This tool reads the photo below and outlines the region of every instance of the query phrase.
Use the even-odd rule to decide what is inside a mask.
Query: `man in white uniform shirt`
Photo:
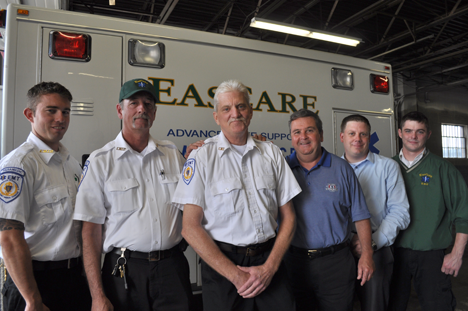
[[[221,134],[205,141],[205,145],[192,152],[184,167],[183,172],[173,199],[174,203],[184,210],[182,235],[202,258],[203,304],[205,310],[295,310],[295,305],[282,260],[295,231],[295,215],[291,199],[301,191],[279,148],[270,143],[255,140],[249,135],[248,128],[253,112],[246,87],[238,81],[231,80],[222,83],[217,89],[214,99],[214,119],[221,128]],[[281,221],[279,227],[277,223],[278,217]]]
[[[172,142],[153,139],[149,132],[155,118],[157,94],[152,84],[144,79],[135,79],[126,82],[121,88],[117,113],[122,122],[122,130],[114,141],[93,152],[86,163],[83,171],[74,218],[83,221],[83,234],[84,263],[93,301],[93,310],[136,310],[140,311],[155,310],[185,311],[189,309],[192,294],[190,284],[188,263],[181,249],[181,237],[182,216],[180,211],[171,205],[171,198],[177,184],[179,175],[185,160]],[[101,252],[106,253],[101,276]]]
[[[72,219],[81,167],[60,142],[68,128],[70,117],[70,103],[73,97],[68,90],[60,84],[52,82],[41,82],[28,91],[28,106],[23,113],[31,123],[31,132],[26,142],[3,158],[0,163],[0,244],[8,275],[2,292],[3,296],[4,310],[58,310],[90,310],[91,300],[85,278],[81,274],[82,268],[80,258],[81,251],[79,242],[80,224]]]

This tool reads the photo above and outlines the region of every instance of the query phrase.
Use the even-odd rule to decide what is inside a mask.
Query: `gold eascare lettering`
[[[52,150],[40,150],[40,153],[54,153],[54,151]]]
[[[267,92],[265,91],[263,91],[261,96],[256,107],[256,108],[252,109],[255,111],[263,111],[260,107],[260,106],[265,104],[268,105],[269,109],[266,111],[271,112],[277,112],[277,111],[273,105],[269,96]]]
[[[210,87],[207,92],[209,97],[212,99],[214,98],[215,92],[217,88],[217,86],[212,86],[214,87]],[[214,108],[213,104],[211,102],[207,102],[207,103],[210,108]]]
[[[190,84],[187,89],[182,99],[178,104],[177,102],[177,106],[189,106],[186,102],[187,99],[195,99],[196,103],[194,107],[202,107],[207,108],[210,106],[205,105],[194,85],[195,84]]]
[[[312,109],[315,109],[315,104],[317,100],[317,98],[316,96],[306,95],[299,95],[303,100],[303,107],[304,109],[308,109],[309,105]]]
[[[124,151],[127,149],[123,147],[117,147],[116,149],[120,151]]]
[[[279,112],[284,113],[288,113],[297,111],[297,110],[293,104],[296,100],[296,97],[292,94],[286,93],[282,93],[278,92],[278,96],[279,94],[281,96],[281,100],[282,108]],[[287,108],[288,106],[291,110],[290,112]]]
[[[205,103],[194,83],[188,85],[186,90],[180,101],[172,96],[173,87],[175,87],[175,79],[151,77],[147,79],[153,82],[153,86],[158,95],[158,99],[157,104],[179,106],[186,107],[190,106],[204,108],[214,108],[214,104],[213,100],[216,92],[217,86],[212,86],[207,89],[208,101]],[[301,102],[295,94],[283,92],[278,92],[281,103],[280,110],[277,109],[274,104],[267,91],[263,91],[256,105],[254,103],[250,103],[254,111],[264,111],[262,105],[266,105],[267,109],[266,112],[285,113],[292,113],[301,108],[312,110],[316,108],[317,97],[312,95],[299,95],[302,100],[302,107],[295,107],[301,105]],[[246,87],[250,95],[253,93],[252,88]],[[276,102],[276,106],[279,107],[279,103]],[[320,113],[317,109],[316,114]]]
[[[177,101],[177,98],[174,98],[174,100],[170,102],[168,101],[162,101],[161,98],[161,93],[166,93],[170,98],[171,94],[171,87],[174,86],[174,79],[148,77],[148,80],[151,80],[158,96],[158,99],[157,104],[171,105],[175,105]],[[168,83],[171,85],[166,87],[168,88],[163,89],[161,85],[161,83]]]

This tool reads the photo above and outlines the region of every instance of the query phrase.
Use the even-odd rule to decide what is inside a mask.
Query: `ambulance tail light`
[[[59,31],[51,31],[49,35],[49,57],[53,59],[63,59],[70,60],[83,61],[88,62],[91,58],[91,38],[89,35],[81,33],[74,33]]]
[[[164,44],[160,42],[150,41],[145,41],[137,39],[130,39],[128,43],[128,61],[130,65],[134,66],[138,66],[158,68],[164,68],[165,64],[165,48]]]
[[[331,71],[331,79],[333,88],[349,90],[353,90],[354,86],[354,77],[352,71],[350,70],[336,68],[332,68]]]
[[[371,92],[374,93],[388,94],[389,92],[389,81],[388,76],[370,74],[370,80]]]

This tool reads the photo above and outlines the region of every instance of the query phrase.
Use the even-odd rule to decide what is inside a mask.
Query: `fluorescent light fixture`
[[[252,18],[250,26],[253,27],[296,35],[321,40],[342,44],[356,47],[362,40],[358,38],[334,34],[329,32],[319,31],[303,27],[294,27],[289,24],[269,21],[264,19],[256,18]]]
[[[252,27],[275,31],[307,37],[310,33],[311,32],[307,30],[294,27],[277,24],[276,24],[269,22],[260,21],[253,18],[250,26]]]

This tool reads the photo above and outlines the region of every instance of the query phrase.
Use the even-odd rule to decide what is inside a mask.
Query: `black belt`
[[[348,241],[344,242],[330,247],[318,249],[307,249],[296,247],[292,245],[289,247],[290,252],[295,253],[306,255],[311,259],[319,258],[320,257],[324,257],[333,254],[338,251],[348,247]]]
[[[263,253],[272,249],[273,246],[275,241],[275,237],[266,242],[258,244],[254,244],[243,247],[241,246],[237,246],[230,244],[222,242],[216,241],[215,242],[222,251],[238,254],[243,254],[246,256],[255,256]]]
[[[144,260],[153,261],[160,261],[160,260],[172,257],[175,253],[181,252],[179,245],[177,245],[172,248],[167,250],[154,251],[150,252],[146,252],[132,251],[127,249],[124,254],[125,258],[144,259]],[[122,253],[121,248],[114,248],[111,252],[120,256]]]
[[[80,259],[80,257],[76,257],[78,258],[74,258],[58,261],[38,261],[34,260],[32,261],[33,271],[43,271],[48,270],[63,269],[65,268],[70,269],[75,267],[79,265]]]

